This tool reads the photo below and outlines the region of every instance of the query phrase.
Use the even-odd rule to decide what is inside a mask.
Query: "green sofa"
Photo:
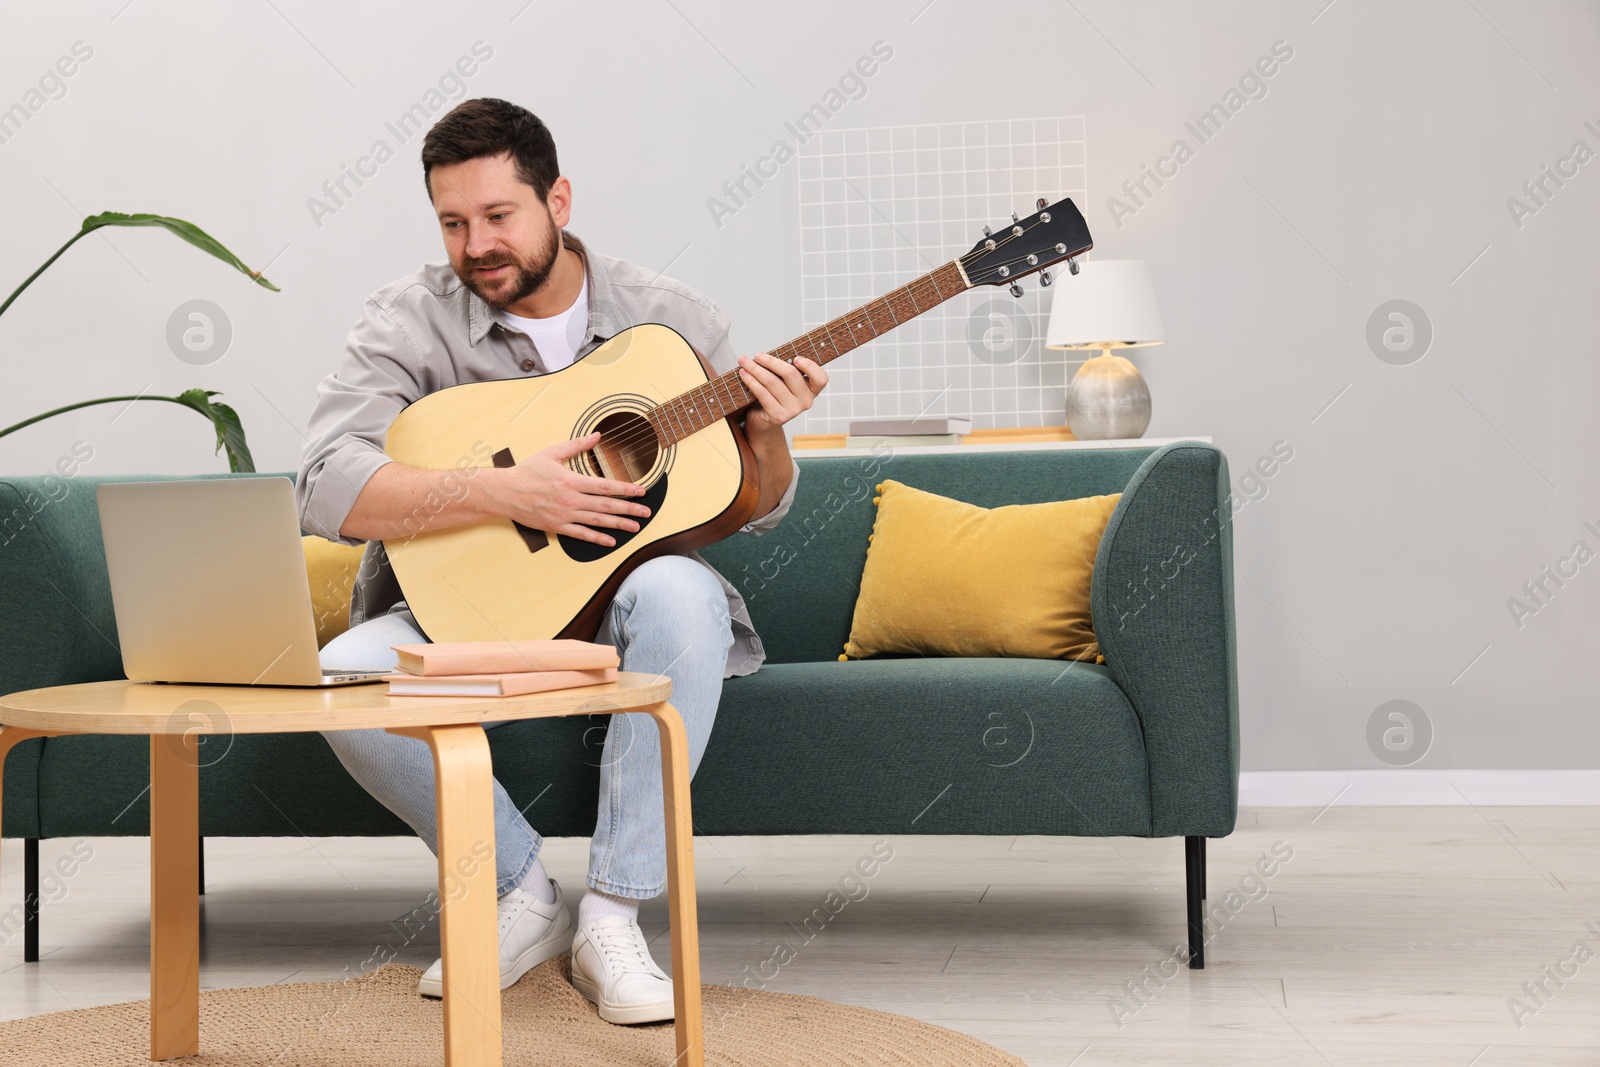
[[[1208,443],[1180,442],[1157,448],[964,452],[804,459],[793,510],[778,528],[762,537],[735,536],[703,554],[743,591],[769,657],[759,673],[727,682],[712,739],[692,785],[696,832],[706,835],[833,834],[957,834],[1185,837],[1192,967],[1203,966],[1200,919],[1206,838],[1230,834],[1236,821],[1239,748],[1228,470],[1224,455]],[[885,477],[986,507],[1122,492],[1099,550],[1093,575],[1093,613],[1105,665],[1021,659],[894,657],[841,662],[873,516],[873,486]],[[95,481],[151,480],[151,476],[80,477],[0,477],[0,692],[123,677],[96,506]],[[235,736],[225,758],[202,769],[203,836],[400,835],[410,831],[349,778],[319,734]],[[37,958],[37,839],[147,834],[148,746],[133,737],[70,736],[24,742],[11,752],[4,779],[3,834],[27,839],[25,958]],[[537,828],[549,836],[588,836],[595,818],[598,743],[586,720],[562,718],[510,724],[490,732],[497,775],[519,805],[539,796]],[[1005,548],[1027,567],[1027,545]]]

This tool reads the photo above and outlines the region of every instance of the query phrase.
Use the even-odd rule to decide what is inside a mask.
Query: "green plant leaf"
[[[206,252],[250,277],[259,285],[273,291],[280,290],[261,273],[252,270],[223,245],[197,226],[182,219],[151,214],[127,214],[116,212],[105,212],[83,220],[80,236],[106,226],[138,227],[149,226],[164,228],[181,239]]]
[[[150,226],[162,228],[245,274],[258,284],[274,292],[279,291],[261,272],[252,270],[223,245],[197,226],[184,220],[158,215],[106,212],[85,218],[79,231],[70,238],[0,304],[0,314],[4,313],[25,289],[80,239],[98,229],[108,226]],[[226,447],[231,472],[254,473],[255,467],[238,414],[231,406],[209,400],[218,392],[193,389],[174,397],[140,395],[102,398],[65,405],[32,417],[0,430],[1,438],[35,423],[72,410],[105,403],[159,400],[181,404],[195,410],[210,420],[217,434],[216,452]]]
[[[210,419],[216,431],[217,443],[214,452],[226,448],[231,472],[238,473],[256,471],[239,417],[231,406],[209,400],[211,396],[220,395],[218,391],[203,390],[196,388],[181,393],[175,400],[198,411]]]
[[[1,438],[33,424],[66,412],[101,404],[143,401],[159,401],[175,403],[195,410],[210,420],[217,434],[216,452],[226,446],[231,471],[250,473],[256,471],[238,414],[228,405],[212,401],[210,397],[220,394],[216,391],[191,389],[176,397],[160,395],[142,394],[106,397],[72,403],[34,416],[0,430]]]

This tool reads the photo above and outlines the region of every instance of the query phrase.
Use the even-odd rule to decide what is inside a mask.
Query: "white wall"
[[[1595,3],[1108,3],[817,2],[783,8],[702,0],[574,5],[514,0],[476,5],[255,3],[103,0],[10,8],[0,43],[0,108],[8,107],[79,40],[94,53],[0,150],[5,276],[20,281],[93,211],[172,213],[200,223],[284,288],[272,295],[160,232],[122,230],[81,242],[0,320],[1,423],[90,396],[214,387],[241,410],[261,470],[294,469],[317,380],[331,368],[365,294],[440,253],[411,142],[319,228],[305,201],[358,157],[477,40],[494,49],[467,89],[525,103],[549,122],[578,195],[573,229],[601,250],[670,270],[727,307],[741,348],[769,347],[799,331],[795,174],[788,170],[719,229],[704,203],[881,38],[895,54],[833,121],[848,126],[1081,114],[1087,118],[1089,217],[1100,255],[1149,259],[1165,306],[1169,343],[1137,356],[1156,397],[1151,436],[1211,433],[1240,474],[1281,440],[1295,453],[1236,518],[1245,766],[1255,769],[1383,767],[1367,744],[1368,717],[1385,700],[1414,700],[1436,731],[1421,767],[1595,767],[1600,754],[1595,692],[1600,563],[1588,565],[1519,630],[1506,600],[1581,539],[1600,550],[1594,409],[1600,160],[1586,164],[1535,214],[1514,223],[1506,201],[1580,140],[1600,151],[1600,20]],[[0,441],[6,470],[40,471],[84,440],[92,473],[218,471],[203,420],[167,404],[77,412]],[[1282,40],[1293,58],[1137,212],[1114,221],[1106,200],[1187,134],[1184,128]],[[235,330],[230,351],[208,367],[180,363],[164,341],[168,314],[195,297],[222,305]],[[1369,314],[1395,297],[1420,304],[1436,332],[1426,358],[1407,367],[1381,363],[1364,339]]]

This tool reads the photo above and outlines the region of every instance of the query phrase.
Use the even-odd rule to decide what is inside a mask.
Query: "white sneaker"
[[[671,1020],[674,1016],[673,981],[655,964],[637,921],[614,915],[594,920],[580,930],[572,942],[571,983],[587,998],[598,1006],[599,1017],[615,1024],[637,1024]]]
[[[527,971],[561,954],[567,946],[573,925],[561,888],[555,880],[550,879],[556,899],[547,905],[529,893],[516,888],[498,899],[500,989],[506,989],[516,983]],[[443,996],[443,959],[435,962],[419,979],[418,992],[424,996],[439,998]]]

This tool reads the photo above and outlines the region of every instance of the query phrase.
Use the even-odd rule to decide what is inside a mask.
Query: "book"
[[[890,435],[847,435],[845,439],[845,448],[903,447],[937,445],[960,445],[962,441],[962,434],[946,434]]]
[[[951,416],[918,416],[914,417],[896,417],[853,420],[848,425],[848,434],[858,436],[871,436],[940,435],[960,435],[970,433],[972,429],[971,417]]]
[[[419,643],[390,646],[398,653],[397,672],[421,676],[496,674],[604,669],[619,667],[620,659],[614,646],[568,639],[547,640]]]
[[[383,676],[389,682],[388,695],[447,696],[514,696],[614,682],[618,674],[615,667],[586,670],[556,670],[495,674],[475,674],[422,676],[403,673]]]

